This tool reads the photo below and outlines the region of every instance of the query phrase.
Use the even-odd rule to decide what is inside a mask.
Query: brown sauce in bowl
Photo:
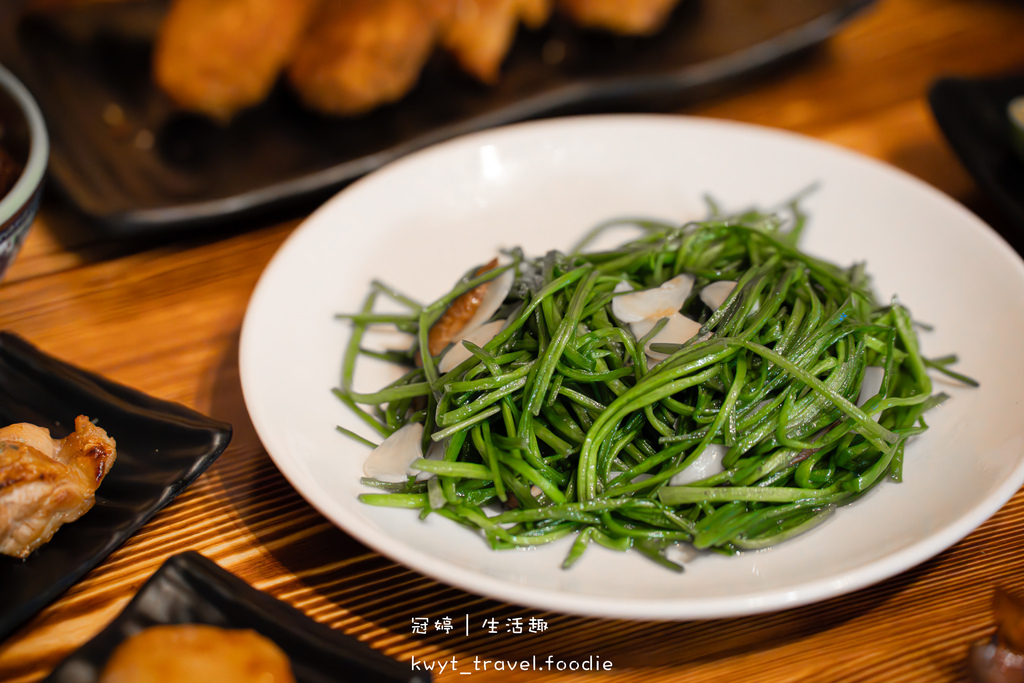
[[[16,182],[22,171],[22,167],[4,147],[0,144],[0,199],[9,192]]]

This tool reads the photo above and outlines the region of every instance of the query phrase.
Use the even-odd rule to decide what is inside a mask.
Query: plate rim
[[[676,621],[754,615],[800,606],[843,595],[893,577],[916,566],[955,545],[995,514],[1017,491],[1024,482],[1024,457],[997,490],[948,527],[872,564],[851,569],[800,585],[799,595],[774,589],[764,594],[748,594],[743,604],[733,601],[723,608],[721,598],[648,600],[602,596],[600,609],[582,607],[579,600],[593,596],[529,587],[526,596],[520,586],[447,562],[406,545],[401,559],[377,539],[369,527],[342,525],[335,521],[333,512],[324,509],[295,483],[295,473],[267,448],[268,454],[285,477],[308,502],[336,526],[394,562],[459,589],[519,604],[589,617]],[[318,208],[289,235],[267,265],[255,287],[243,322],[239,353],[243,396],[260,440],[266,444],[265,427],[250,407],[252,378],[245,370],[253,342],[251,334],[254,306],[278,266],[291,250],[300,248],[304,226],[318,223],[320,215],[331,213],[333,205],[386,173],[420,161],[426,155],[441,154],[451,146],[476,144],[495,135],[515,135],[518,131],[578,124],[624,126],[655,122],[665,125],[707,126],[730,130],[740,130],[825,149],[852,162],[912,184],[966,222],[1014,267],[1024,282],[1024,262],[1004,238],[959,202],[908,172],[831,142],[782,129],[730,120],[671,114],[600,114],[521,122],[470,134],[434,145],[402,158],[354,182]],[[683,612],[677,608],[682,601],[690,607]],[[469,581],[453,581],[453,575]],[[636,609],[639,602],[645,603],[643,609]]]

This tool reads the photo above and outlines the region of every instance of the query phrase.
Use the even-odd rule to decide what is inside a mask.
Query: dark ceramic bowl
[[[20,248],[38,209],[49,153],[49,142],[46,126],[37,104],[27,89],[4,67],[0,65],[0,145],[8,163],[12,162],[19,170],[13,183],[9,188],[0,187],[0,278],[6,270]]]

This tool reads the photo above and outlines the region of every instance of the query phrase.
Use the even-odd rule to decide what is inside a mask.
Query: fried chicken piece
[[[559,0],[559,10],[582,27],[604,30],[626,35],[650,35],[657,32],[663,25],[679,0]]]
[[[222,123],[228,122],[236,113],[265,99],[299,43],[318,0],[174,0],[161,26],[154,49],[154,79],[176,104],[186,110],[202,113]]]
[[[252,630],[227,629],[201,624],[152,625],[118,645],[99,678],[100,683],[157,683],[187,681],[214,681],[224,683],[263,681],[275,683],[294,683],[295,679],[286,653],[271,640]]]
[[[518,19],[513,0],[459,0],[455,13],[443,31],[441,42],[445,50],[452,54],[461,69],[482,82],[493,85],[497,81],[501,65],[514,37]]]
[[[537,29],[546,24],[550,17],[553,7],[553,0],[518,0],[518,13],[523,23],[528,27],[532,29]]]
[[[538,28],[546,22],[551,12],[551,0],[459,0],[453,16],[443,29],[441,41],[444,48],[452,54],[462,69],[485,84],[493,84],[497,81],[502,64],[515,36],[520,20],[532,28]]]
[[[0,554],[23,558],[48,541],[62,524],[76,521],[93,506],[97,489],[116,459],[116,444],[103,430],[91,423],[86,416],[78,416],[75,421],[75,432],[60,440],[51,439],[48,429],[22,423],[0,429]]]
[[[437,17],[446,13],[447,8],[436,0],[327,0],[320,7],[288,70],[289,81],[300,98],[308,107],[327,114],[353,116],[401,98],[414,86],[436,42],[438,23]]]
[[[460,0],[421,0],[421,4],[427,9],[431,16],[436,21],[445,22],[449,21],[454,14]]]

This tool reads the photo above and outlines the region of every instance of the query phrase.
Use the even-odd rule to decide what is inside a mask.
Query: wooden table
[[[106,625],[167,556],[194,548],[255,586],[398,659],[452,660],[468,668],[474,657],[496,660],[556,654],[564,658],[595,653],[614,665],[600,680],[705,681],[961,681],[968,646],[993,632],[990,598],[995,584],[1024,592],[1024,494],[1019,494],[967,539],[923,564],[878,585],[808,607],[759,616],[703,622],[664,623],[603,620],[542,612],[478,597],[435,582],[377,555],[338,530],[307,505],[278,472],[256,438],[241,396],[237,356],[240,325],[252,288],[265,265],[299,220],[267,225],[254,221],[241,231],[127,243],[101,241],[73,213],[46,203],[21,254],[0,287],[0,326],[23,336],[51,354],[155,396],[176,401],[234,425],[231,446],[195,484],[83,580],[0,646],[0,680],[35,681]],[[963,168],[936,127],[925,98],[927,86],[940,74],[989,75],[1024,66],[1024,5],[1006,0],[882,0],[818,50],[775,74],[679,113],[740,120],[793,130],[845,146],[900,167],[967,205],[1019,246],[1023,244]],[[548,626],[541,634],[412,634],[412,618],[442,612],[484,618],[538,618]],[[532,672],[517,675],[480,672],[474,680],[579,680],[580,674]]]

